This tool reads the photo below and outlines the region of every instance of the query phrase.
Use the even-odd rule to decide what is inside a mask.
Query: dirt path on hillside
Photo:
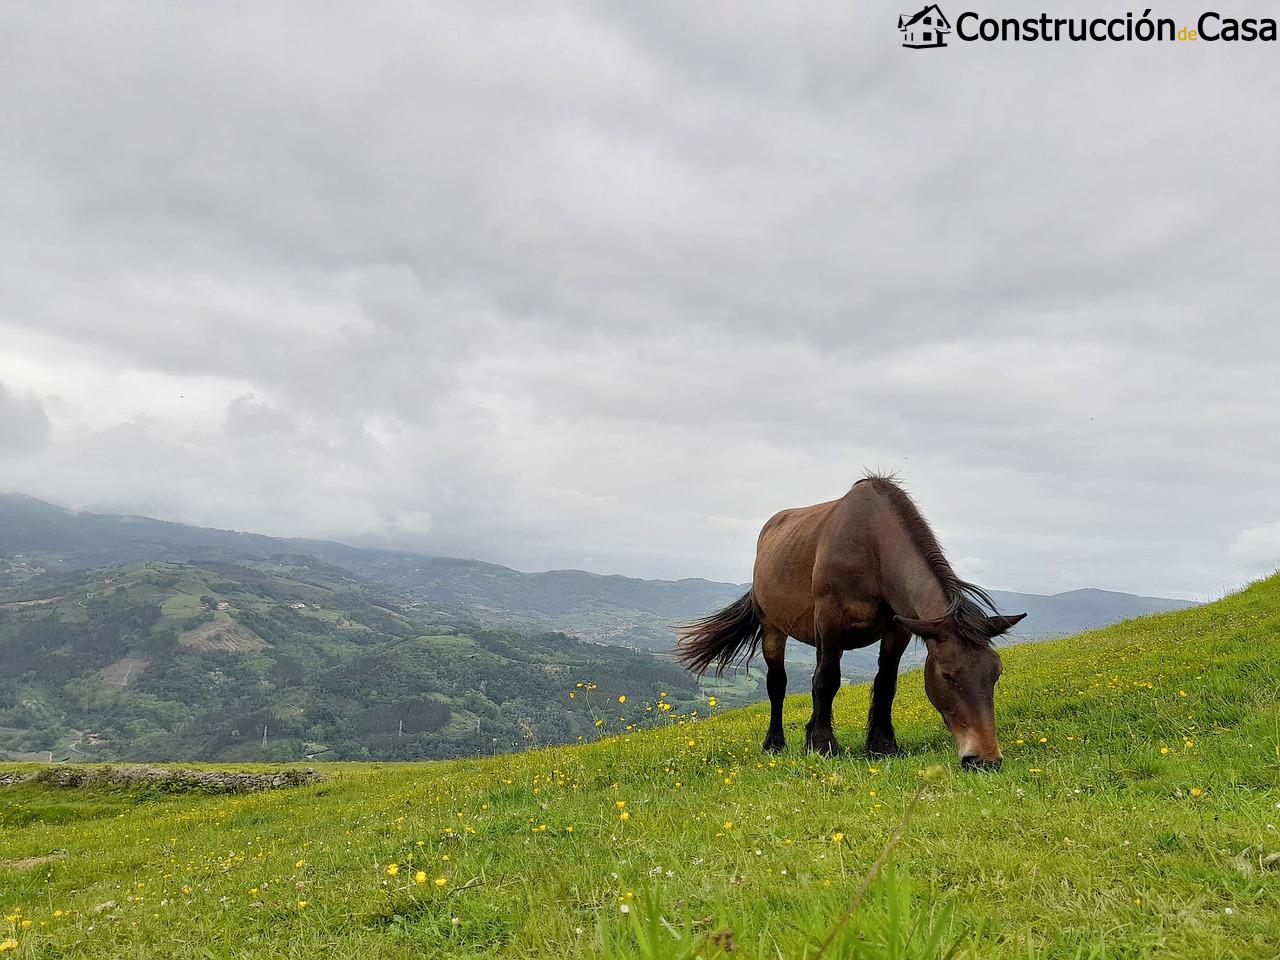
[[[131,679],[142,671],[150,663],[147,659],[139,657],[124,657],[103,668],[98,674],[101,680],[118,691],[127,687]]]
[[[18,609],[49,605],[55,603],[64,598],[61,596],[48,598],[23,601],[16,601],[0,604],[0,609]]]

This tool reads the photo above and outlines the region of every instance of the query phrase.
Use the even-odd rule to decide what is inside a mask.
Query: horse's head
[[[925,641],[927,653],[924,669],[925,692],[953,735],[962,765],[967,770],[999,770],[1002,759],[995,728],[994,687],[1002,671],[1001,657],[989,641],[1008,630],[1026,615],[985,617],[980,636],[973,636],[972,624],[968,626],[968,637],[954,616],[947,616],[933,621],[898,617],[900,623]]]

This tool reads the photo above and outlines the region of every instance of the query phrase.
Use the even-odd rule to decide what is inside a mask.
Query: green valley
[[[617,703],[624,691],[666,692],[669,704],[691,707],[699,692],[695,681],[671,664],[628,649],[583,643],[553,632],[530,636],[468,624],[453,611],[386,594],[359,578],[308,556],[260,562],[141,562],[113,568],[50,575],[0,600],[0,757],[36,759],[200,759],[204,760],[427,759],[498,752],[597,737],[605,722],[642,723],[648,718],[639,702]]]

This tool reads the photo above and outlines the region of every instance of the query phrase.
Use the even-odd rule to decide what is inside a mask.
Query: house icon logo
[[[903,34],[903,47],[915,49],[946,47],[946,36],[952,29],[949,22],[936,3],[924,7],[913,15],[901,14],[898,21],[898,28]]]

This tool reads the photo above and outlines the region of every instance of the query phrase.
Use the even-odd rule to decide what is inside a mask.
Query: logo
[[[903,14],[899,17],[898,28],[903,34],[903,47],[918,49],[946,47],[946,35],[952,32],[951,24],[936,4],[929,4],[913,15]]]
[[[1152,9],[1146,9],[1140,17],[1132,11],[1108,16],[1057,16],[1046,12],[1018,17],[991,17],[969,9],[959,13],[955,22],[954,39],[960,42],[1137,42],[1141,43],[1198,41],[1213,42],[1280,42],[1280,29],[1275,18],[1250,16],[1238,18],[1211,11],[1203,12],[1194,22],[1185,21],[1180,24],[1172,17],[1152,17]],[[897,26],[903,37],[902,46],[911,49],[945,48],[953,31],[951,23],[936,3],[929,3],[914,14],[900,14]]]

